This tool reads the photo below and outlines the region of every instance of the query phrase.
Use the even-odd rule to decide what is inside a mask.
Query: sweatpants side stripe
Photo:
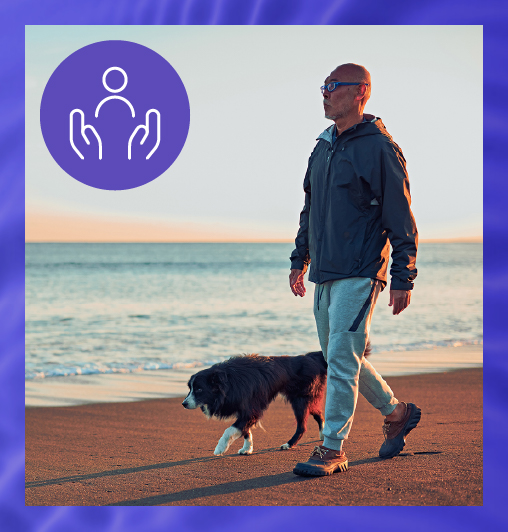
[[[355,319],[349,331],[350,332],[356,332],[366,313],[372,301],[373,294],[379,280],[375,280],[372,285],[371,290],[368,297],[362,307],[359,313]]]

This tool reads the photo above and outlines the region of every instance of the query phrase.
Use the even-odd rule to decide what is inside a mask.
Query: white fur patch
[[[322,430],[319,431],[319,436],[320,440],[324,440],[324,435]]]
[[[281,445],[280,449],[282,450],[286,450],[290,449],[290,447],[288,443],[284,443],[286,444]]]
[[[249,430],[249,434],[247,439],[244,439],[244,444],[242,448],[238,451],[238,454],[245,455],[247,455],[252,454],[253,450],[253,443],[252,434]]]
[[[223,435],[220,439],[214,451],[214,455],[220,455],[224,454],[233,442],[241,436],[241,431],[234,427],[230,425],[225,431]]]
[[[190,409],[194,409],[198,407],[198,405],[196,402],[193,391],[191,390],[188,395],[185,399],[186,408]]]
[[[208,405],[203,405],[197,402],[194,393],[193,387],[193,383],[190,384],[191,388],[188,395],[183,402],[184,406],[188,409],[195,409],[201,407],[202,410],[207,419],[211,419],[212,416],[209,409]]]

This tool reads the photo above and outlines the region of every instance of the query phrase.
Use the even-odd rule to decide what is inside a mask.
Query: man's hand
[[[303,270],[295,269],[291,269],[289,277],[289,281],[290,287],[294,295],[303,297],[305,295],[306,291],[304,284],[304,275],[307,270],[307,266],[305,265]]]
[[[411,290],[390,290],[390,297],[389,306],[393,306],[393,315],[397,315],[409,306],[410,302],[411,294]]]

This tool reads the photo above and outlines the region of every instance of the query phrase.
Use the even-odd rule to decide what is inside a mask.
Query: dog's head
[[[190,379],[188,383],[189,393],[182,404],[185,408],[190,409],[200,408],[208,418],[215,414],[223,401],[226,394],[227,378],[225,371],[212,365],[212,367],[194,374]]]

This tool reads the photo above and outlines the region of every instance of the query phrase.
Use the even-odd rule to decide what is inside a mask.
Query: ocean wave
[[[219,268],[227,270],[238,268],[258,269],[259,267],[270,268],[282,268],[286,269],[287,264],[281,260],[267,261],[259,261],[255,264],[251,264],[249,260],[226,261],[208,260],[204,259],[201,261],[192,261],[188,262],[180,261],[133,261],[129,262],[125,261],[111,262],[74,262],[70,261],[66,262],[27,262],[24,268],[31,269],[47,269],[70,268],[90,270],[107,269],[118,269],[157,268],[171,268],[173,267],[186,269],[190,268],[203,269],[213,269],[215,270]]]
[[[90,364],[61,366],[48,369],[27,369],[25,373],[25,380],[29,380],[59,377],[104,374],[125,374],[146,371],[186,369],[208,367],[230,357],[226,356],[210,360],[198,361],[194,360],[170,363],[150,361],[141,364],[137,363],[114,364]],[[478,339],[439,341],[433,343],[425,342],[419,342],[411,344],[397,345],[383,345],[373,346],[372,353],[413,351],[431,349],[442,347],[458,347],[470,345],[483,345],[483,337]],[[270,353],[271,356],[281,356],[289,353]],[[302,353],[296,352],[290,354],[297,355]]]
[[[96,364],[88,364],[81,366],[65,366],[40,371],[29,370],[25,372],[25,380],[30,380],[54,377],[61,377],[87,375],[108,374],[125,374],[145,371],[195,368],[199,367],[212,365],[216,361],[212,362],[191,361],[193,362],[160,363],[162,362],[149,362],[142,364],[127,364],[123,365],[119,364],[111,366]]]

